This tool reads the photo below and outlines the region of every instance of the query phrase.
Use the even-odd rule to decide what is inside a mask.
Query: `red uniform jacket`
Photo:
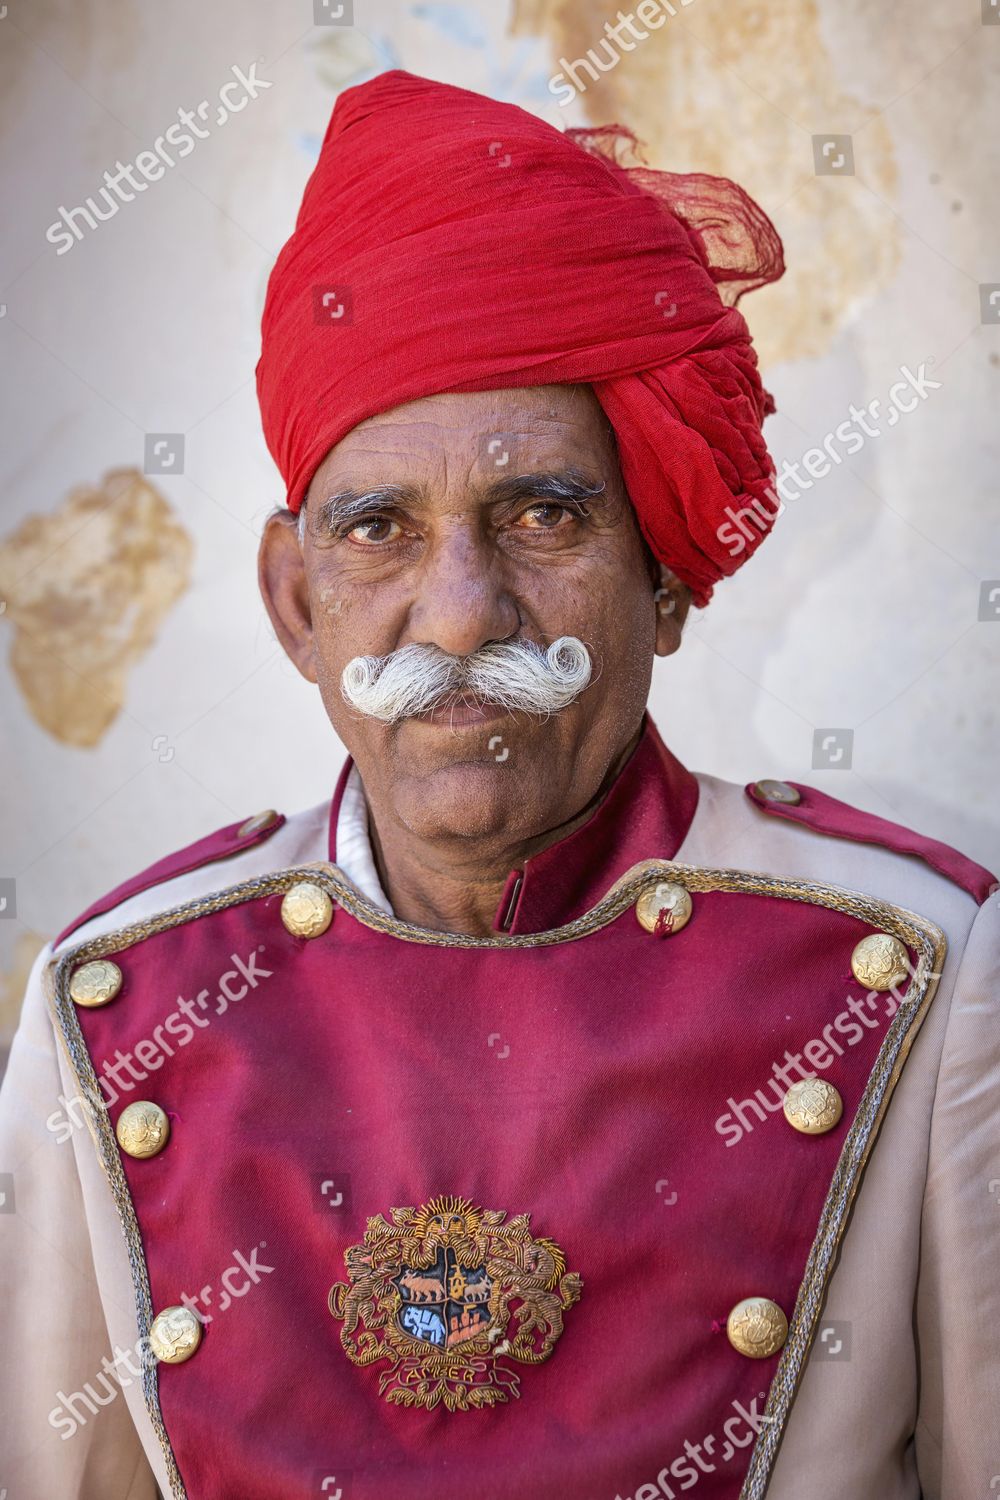
[[[931,922],[870,897],[806,882],[671,863],[693,814],[698,790],[648,722],[639,746],[591,820],[511,874],[490,939],[415,929],[375,907],[338,872],[331,822],[330,863],[262,876],[213,895],[65,951],[54,972],[54,1008],[81,1087],[93,1101],[96,1141],[130,1249],[142,1335],[166,1307],[192,1308],[200,1334],[192,1357],[174,1365],[147,1353],[146,1392],[176,1495],[195,1500],[439,1500],[444,1494],[502,1500],[678,1495],[694,1487],[705,1500],[763,1494],[865,1161],[940,972],[945,940]],[[121,1058],[146,1059],[145,1097],[167,1113],[170,1139],[154,1156],[131,1156],[116,1139],[117,1119],[134,1098]],[[817,1071],[843,1100],[840,1121],[809,1134],[783,1117],[786,1090]],[[886,828],[819,795],[799,788],[799,801],[768,808],[858,838],[880,838]],[[860,981],[851,965],[858,943],[880,933],[903,944],[909,972],[889,991]],[[288,929],[282,902],[306,882],[332,903],[332,921],[313,937]],[[112,959],[122,974],[116,997],[96,1008],[73,1003],[73,974],[97,959]],[[957,861],[952,878],[976,884],[986,873],[924,840],[923,857]],[[201,844],[195,860],[217,858],[240,843],[232,828]],[[801,1056],[803,1037],[825,1041],[821,1068]],[[151,878],[191,865],[186,850]]]

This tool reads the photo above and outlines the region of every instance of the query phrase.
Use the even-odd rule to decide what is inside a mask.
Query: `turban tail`
[[[315,472],[331,448],[362,420],[428,394],[590,382],[615,431],[624,481],[649,547],[705,604],[715,583],[748,557],[772,522],[774,470],[760,428],[773,404],[761,384],[747,325],[735,305],[742,292],[777,278],[783,270],[781,243],[768,218],[740,188],[724,179],[620,164],[636,142],[622,127],[560,131],[520,108],[396,70],[346,91],[338,98],[292,234],[276,260],[267,289],[257,381],[265,438],[287,486],[287,504],[297,512]],[[719,535],[731,508],[757,500],[760,518],[736,559]]]

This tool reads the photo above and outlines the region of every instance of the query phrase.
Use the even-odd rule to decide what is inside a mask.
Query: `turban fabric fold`
[[[265,438],[287,486],[287,504],[296,512],[329,449],[364,419],[428,394],[589,382],[614,428],[625,485],[649,546],[705,604],[714,586],[750,555],[773,519],[773,467],[760,428],[773,404],[762,386],[747,326],[735,304],[744,291],[776,279],[783,271],[781,242],[767,217],[741,189],[724,179],[624,165],[637,143],[619,126],[561,131],[518,107],[394,69],[339,95],[294,228],[271,271],[265,303],[257,384]],[[737,557],[719,534],[727,515],[758,500],[759,521]]]

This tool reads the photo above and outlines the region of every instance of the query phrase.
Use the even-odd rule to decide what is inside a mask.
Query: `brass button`
[[[333,915],[333,903],[327,893],[318,885],[310,881],[302,881],[291,887],[284,896],[281,907],[281,918],[287,930],[297,936],[311,938],[321,935],[330,925]]]
[[[778,780],[765,779],[755,782],[755,790],[765,801],[789,805],[798,805],[801,801],[801,794],[796,788],[785,782]]]
[[[183,1304],[165,1308],[155,1317],[149,1331],[149,1345],[158,1361],[170,1364],[178,1364],[188,1360],[196,1351],[202,1338],[202,1326],[195,1314]]]
[[[692,915],[692,902],[690,894],[681,884],[664,881],[642,893],[636,902],[636,916],[645,930],[656,935],[665,935],[677,932],[686,925]]]
[[[144,1159],[157,1155],[167,1143],[171,1131],[168,1116],[160,1106],[150,1101],[134,1101],[123,1110],[116,1124],[116,1136],[123,1151],[134,1158]]]
[[[69,995],[77,1005],[90,1008],[102,1006],[112,1000],[120,991],[123,981],[122,972],[116,963],[106,958],[85,963],[73,972],[69,982]]]
[[[812,1078],[796,1082],[788,1089],[783,1102],[783,1111],[786,1119],[796,1130],[809,1135],[824,1134],[835,1126],[841,1118],[843,1110],[842,1098],[837,1088],[826,1080],[819,1078]]]
[[[852,952],[851,965],[855,978],[869,990],[886,991],[904,982],[910,973],[907,948],[898,938],[886,933],[874,933],[860,941]]]
[[[263,831],[273,826],[280,816],[274,809],[267,809],[250,817],[243,822],[237,831],[237,837],[244,838]]]
[[[787,1337],[788,1325],[784,1312],[776,1303],[767,1298],[754,1296],[743,1300],[732,1309],[727,1320],[727,1335],[732,1346],[740,1353],[750,1358],[768,1358],[782,1348]]]

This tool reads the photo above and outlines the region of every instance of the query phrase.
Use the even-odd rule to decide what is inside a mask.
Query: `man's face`
[[[310,483],[302,547],[289,514],[271,518],[261,546],[261,588],[279,639],[304,676],[318,684],[331,723],[357,764],[377,821],[393,816],[422,839],[484,839],[497,845],[532,839],[570,819],[595,795],[637,732],[648,693],[654,652],[676,650],[686,603],[674,580],[676,609],[654,595],[661,578],[650,560],[626,496],[608,424],[590,387],[554,386],[423,398],[363,422],[332,449]],[[358,656],[385,656],[413,642],[465,658],[489,642],[529,640],[545,648],[562,635],[582,639],[593,660],[592,680],[576,700],[548,717],[454,700],[436,711],[388,723],[349,706],[341,691],[343,669]]]

